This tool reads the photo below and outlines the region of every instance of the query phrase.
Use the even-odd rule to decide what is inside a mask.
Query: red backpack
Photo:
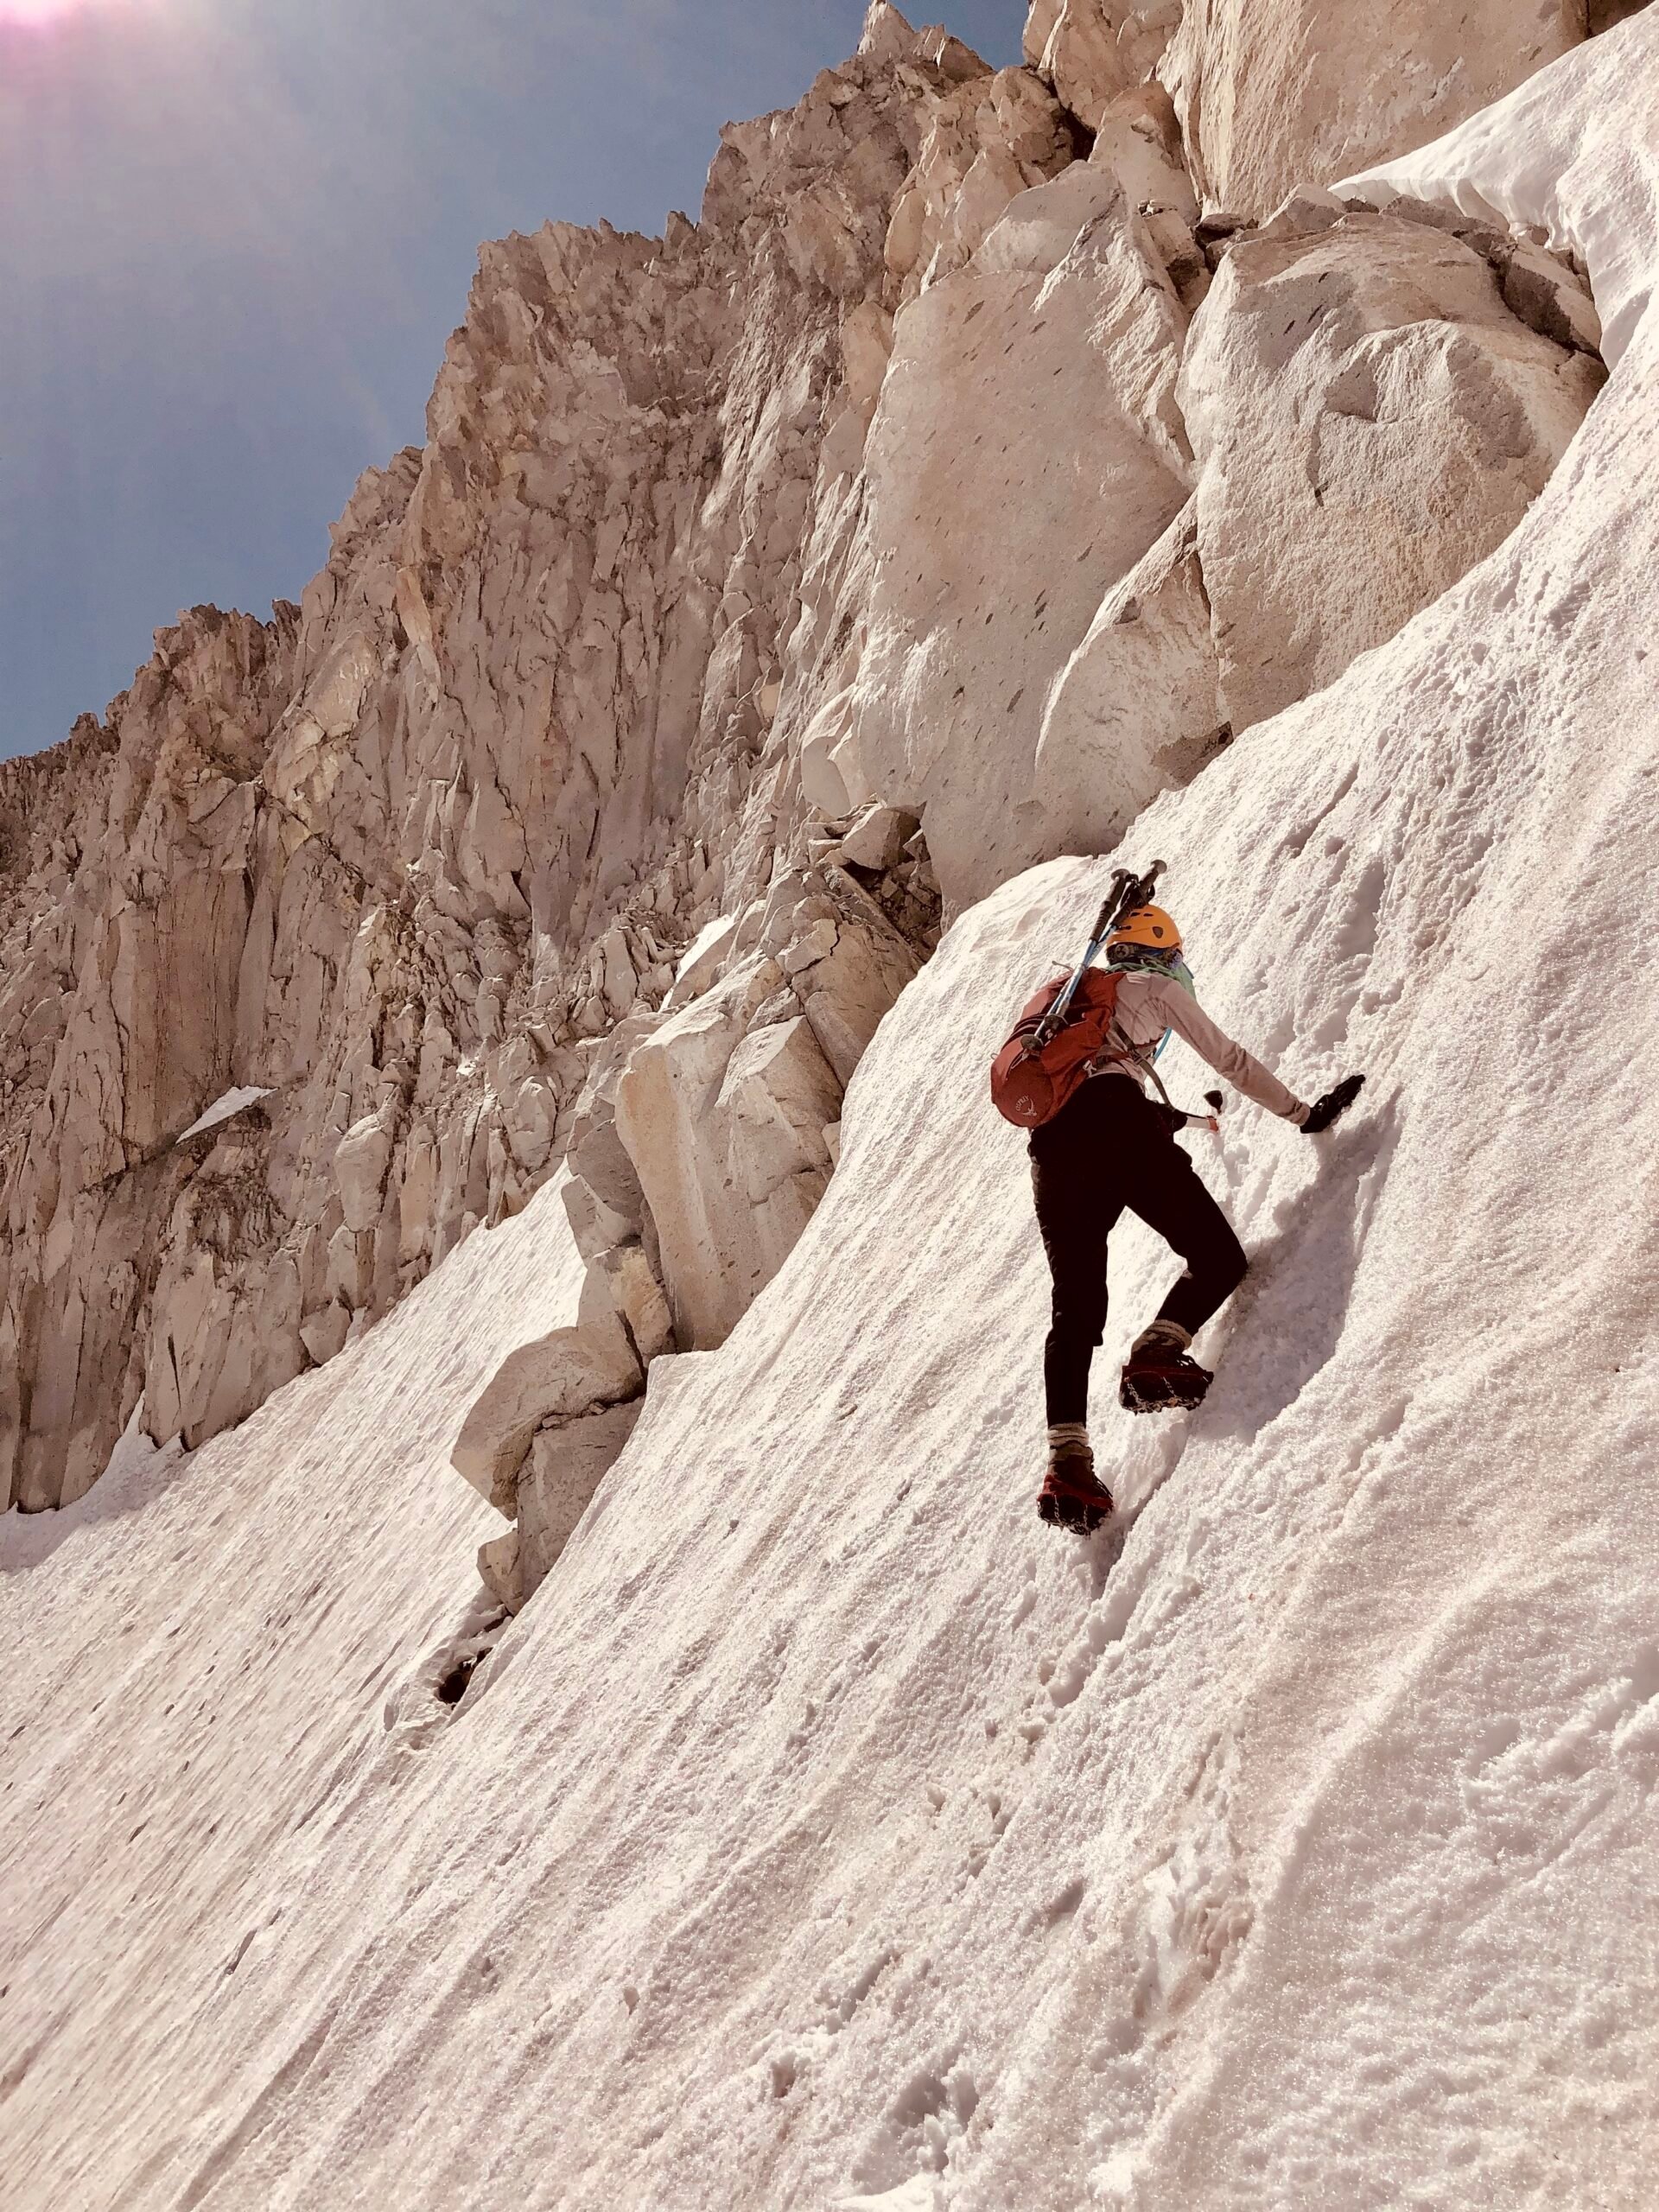
[[[1043,1044],[1037,1041],[1042,1023],[1070,979],[1064,975],[1053,978],[1026,1007],[1013,1033],[993,1063],[990,1096],[998,1111],[1009,1122],[1030,1130],[1052,1121],[1071,1100],[1101,1058],[1122,1057],[1109,1051],[1109,1036],[1114,1020],[1121,976],[1117,971],[1102,971],[1090,967],[1084,972],[1061,1027]]]

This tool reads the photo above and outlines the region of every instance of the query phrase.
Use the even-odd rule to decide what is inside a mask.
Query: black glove
[[[1366,1081],[1363,1074],[1346,1077],[1313,1106],[1302,1127],[1305,1134],[1314,1135],[1328,1130],[1355,1101]]]

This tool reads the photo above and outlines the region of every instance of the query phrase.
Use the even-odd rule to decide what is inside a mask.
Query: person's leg
[[[1107,1313],[1107,1243],[1109,1231],[1122,1208],[1102,1187],[1103,1179],[1068,1149],[1040,1154],[1033,1161],[1033,1186],[1037,1212],[1052,1281],[1052,1319],[1045,1349],[1045,1380],[1048,1427],[1086,1428],[1090,1375],[1093,1354],[1103,1338]]]
[[[1125,1196],[1130,1210],[1163,1237],[1186,1265],[1160,1309],[1157,1319],[1175,1324],[1190,1341],[1242,1283],[1248,1268],[1248,1259],[1231,1226],[1182,1148],[1166,1135],[1158,1146],[1147,1146]]]

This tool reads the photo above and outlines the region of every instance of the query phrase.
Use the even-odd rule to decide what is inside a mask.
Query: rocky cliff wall
[[[201,1442],[383,1313],[473,1230],[515,1212],[559,1165],[591,1281],[576,1342],[550,1346],[547,1433],[637,1399],[652,1356],[719,1342],[790,1249],[834,1169],[841,1093],[866,1043],[953,912],[1032,860],[1108,845],[1147,798],[1195,775],[1237,730],[1332,680],[1498,543],[1545,481],[1598,388],[1597,322],[1577,274],[1537,236],[1319,190],[1357,159],[1406,148],[1515,80],[1587,27],[1560,8],[1481,16],[1449,73],[1415,11],[1038,3],[1023,70],[999,72],[875,0],[859,54],[790,111],[726,131],[700,216],[654,239],[556,226],[489,248],[432,396],[426,444],[365,475],[298,609],[187,616],[107,719],[1,782],[0,1460],[12,1499],[34,1510],[83,1492],[136,1408],[152,1434]],[[482,1426],[467,1471],[508,1511],[529,1467],[549,1497],[563,1480],[519,1400]],[[1266,58],[1316,53],[1268,157],[1257,146]]]
[[[830,560],[846,499],[840,476],[820,503],[818,456],[863,316],[880,327],[889,217],[942,116],[957,127],[995,80],[963,48],[877,18],[866,49],[791,111],[727,132],[698,225],[677,217],[661,240],[556,226],[489,248],[430,403],[428,443],[363,478],[319,578],[269,626],[200,610],[171,632],[109,721],[107,785],[63,798],[73,765],[14,772],[6,796],[5,1133],[0,1449],[11,1497],[32,1509],[84,1491],[143,1394],[147,1421],[198,1442],[382,1312],[474,1227],[517,1209],[556,1163],[595,1051],[620,1019],[660,1002],[700,925],[762,893],[804,817],[784,753],[766,746],[807,567]],[[230,1091],[261,1093],[207,1136],[174,1141]],[[1049,118],[1048,158],[1070,158],[1056,104],[1021,77],[1021,98]]]

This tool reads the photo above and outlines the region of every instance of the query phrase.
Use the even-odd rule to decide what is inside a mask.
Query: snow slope
[[[474,1237],[381,1329],[286,1390],[238,1430],[193,1456],[158,1453],[131,1434],[92,1495],[60,1514],[0,1518],[0,2202],[77,2208],[176,2200],[177,2190],[144,2169],[190,2113],[212,2134],[217,2066],[232,2081],[245,2063],[245,2046],[221,2043],[213,2026],[222,1996],[254,1996],[255,2037],[276,2032],[319,1961],[302,1908],[337,1824],[379,1802],[449,1714],[432,1692],[489,1618],[472,1560],[502,1523],[447,1464],[465,1409],[511,1348],[575,1319],[582,1273],[563,1211],[561,1175],[514,1221]],[[238,2180],[220,2202],[255,2202]],[[273,1978],[265,1963],[279,1944],[286,1964]]]
[[[1103,864],[1061,861],[1007,887],[955,927],[857,1073],[830,1194],[782,1274],[721,1351],[660,1365],[640,1427],[555,1573],[451,1708],[429,1694],[469,1630],[470,1546],[493,1528],[442,1455],[495,1357],[568,1311],[574,1274],[556,1199],[469,1243],[374,1334],[188,1461],[112,1475],[73,1517],[6,1527],[0,1736],[0,2156],[10,2207],[288,2207],[1001,2208],[1645,2206],[1659,2138],[1659,1772],[1658,1039],[1650,1012],[1659,886],[1659,322],[1647,312],[1560,473],[1510,545],[1334,689],[1255,731],[1137,824],[1126,859],[1165,858],[1207,1004],[1309,1096],[1350,1066],[1370,1072],[1363,1111],[1323,1143],[1237,1105],[1205,1163],[1252,1249],[1254,1276],[1209,1338],[1220,1380],[1191,1421],[1129,1427],[1109,1411],[1109,1369],[1167,1278],[1150,1241],[1123,1241],[1096,1417],[1128,1510],[1090,1546],[1036,1522],[1043,1280],[1019,1142],[983,1102],[985,1064],[1034,974],[1081,940]],[[1659,38],[1654,11],[1558,65],[1530,117],[1594,278],[1656,260],[1649,132]],[[1510,132],[1471,128],[1467,190],[1498,194],[1479,161]]]

